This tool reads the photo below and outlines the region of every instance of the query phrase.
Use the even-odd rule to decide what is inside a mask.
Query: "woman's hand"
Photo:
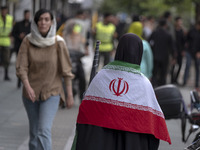
[[[32,102],[35,102],[36,100],[36,98],[34,90],[30,87],[28,87],[27,89],[26,87],[26,92],[27,92],[29,97]]]
[[[28,80],[24,80],[23,83],[25,87],[25,88],[30,100],[33,102],[37,101],[36,100],[36,96],[34,91],[30,85]]]
[[[74,104],[74,100],[72,91],[72,87],[73,86],[70,85],[66,86],[67,97],[66,102],[66,106],[67,108],[71,108]]]
[[[74,104],[74,100],[73,96],[67,96],[66,103],[67,108],[71,108]]]

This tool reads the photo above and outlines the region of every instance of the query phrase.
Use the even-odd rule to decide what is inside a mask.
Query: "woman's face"
[[[41,15],[37,23],[38,29],[42,36],[46,36],[52,24],[52,22],[51,17],[49,13],[45,13]]]

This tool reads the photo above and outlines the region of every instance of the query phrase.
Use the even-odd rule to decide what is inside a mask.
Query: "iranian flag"
[[[77,123],[82,124],[88,124],[107,128],[126,131],[140,133],[152,134],[157,138],[166,141],[171,144],[171,142],[165,121],[163,113],[158,103],[153,89],[151,84],[147,78],[140,72],[138,65],[131,64],[118,61],[113,62],[108,64],[95,76],[86,92],[82,102],[79,109],[79,115],[78,113]]]

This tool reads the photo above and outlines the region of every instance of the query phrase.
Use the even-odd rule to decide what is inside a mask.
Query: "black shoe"
[[[19,89],[21,86],[21,81],[22,80],[18,79],[17,86]]]
[[[4,78],[5,81],[10,81],[11,79],[7,76],[5,77]]]
[[[20,88],[21,86],[21,82],[18,82],[17,87]]]

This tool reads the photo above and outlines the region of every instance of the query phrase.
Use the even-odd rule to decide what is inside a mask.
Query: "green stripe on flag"
[[[104,69],[108,69],[117,70],[129,72],[136,74],[142,74],[140,71],[140,66],[138,65],[125,62],[119,61],[114,61],[112,62],[111,62],[107,65],[102,68]]]

